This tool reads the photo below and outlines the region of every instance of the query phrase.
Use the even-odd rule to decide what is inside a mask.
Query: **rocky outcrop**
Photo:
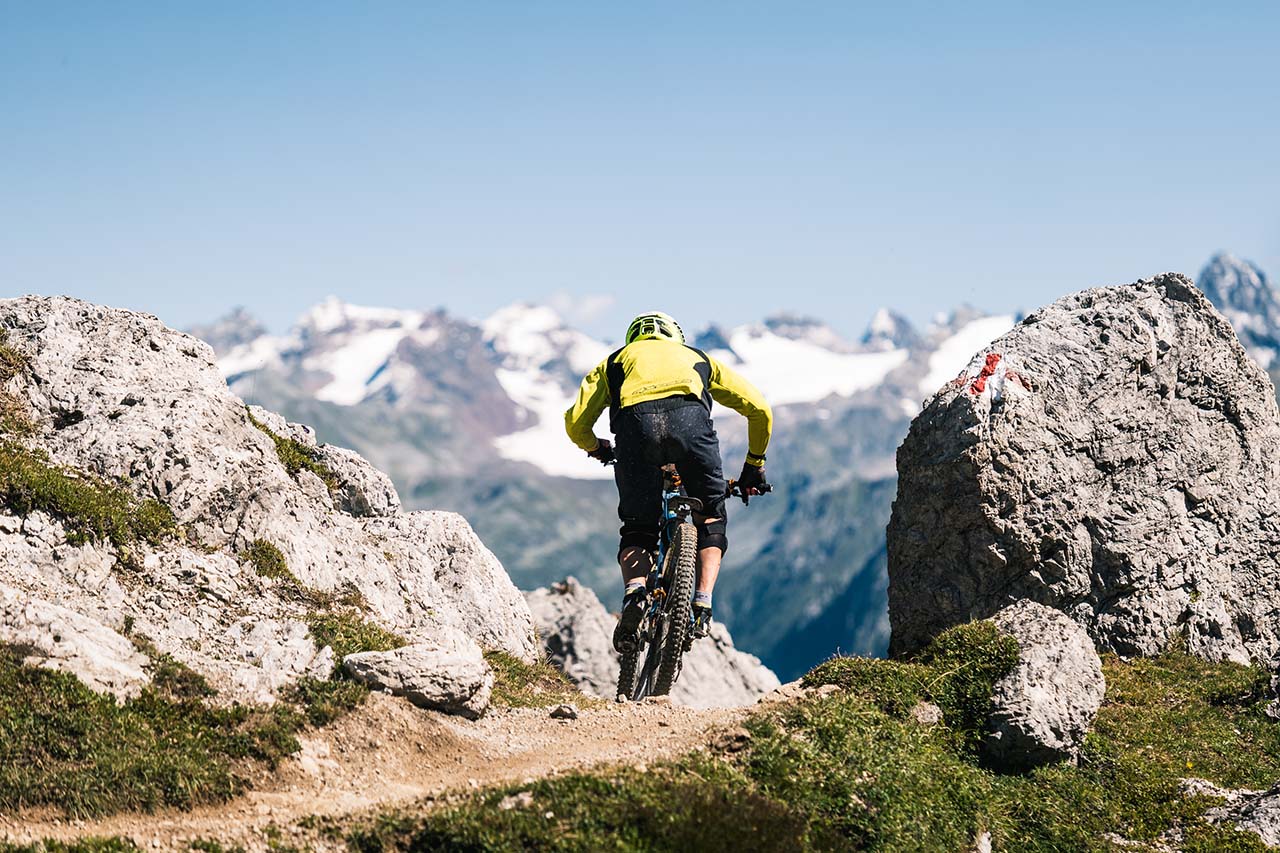
[[[1017,639],[1020,657],[1014,670],[994,684],[993,706],[983,744],[984,758],[1005,769],[1020,770],[1064,760],[1075,760],[1106,693],[1100,659],[1084,629],[1061,612],[1026,600],[1002,609],[993,620],[1001,632]]]
[[[1210,787],[1208,791],[1195,790],[1196,793],[1208,793],[1225,797],[1226,801],[1223,805],[1209,809],[1204,816],[1211,823],[1227,824],[1256,835],[1269,847],[1280,847],[1280,784],[1264,792],[1248,791],[1232,792]]]
[[[611,641],[617,618],[608,612],[593,591],[571,577],[563,582],[528,593],[527,597],[539,635],[550,660],[586,693],[603,698],[614,698],[620,665]],[[756,702],[759,697],[779,686],[778,678],[755,657],[735,649],[728,631],[721,623],[714,623],[709,637],[697,641],[683,659],[682,673],[671,693],[674,702],[698,708],[745,706]]]
[[[32,596],[5,585],[0,585],[0,643],[16,649],[24,664],[67,672],[98,692],[110,693],[122,700],[136,696],[151,680],[145,668],[148,661],[128,639],[97,622],[68,609]]]
[[[1241,347],[1229,324],[1185,277],[1169,274],[1127,286],[1082,291],[1038,311],[977,355],[965,372],[930,399],[898,452],[899,487],[888,532],[891,653],[910,653],[946,627],[992,614],[1024,598],[1062,610],[1083,626],[1100,648],[1124,654],[1157,654],[1182,632],[1192,653],[1213,660],[1269,660],[1280,644],[1275,614],[1280,608],[1280,429],[1272,385]]]
[[[494,674],[486,662],[478,644],[461,632],[451,629],[441,629],[430,638],[420,638],[410,645],[387,652],[366,652],[349,655],[343,660],[343,667],[350,676],[373,689],[385,690],[408,699],[418,706],[475,719],[482,715],[488,707],[494,682]]]
[[[230,698],[264,699],[301,675],[326,669],[325,659],[306,629],[319,594],[329,593],[360,608],[362,617],[407,636],[455,629],[483,644],[531,661],[536,649],[528,607],[500,565],[459,515],[437,512],[401,513],[394,487],[357,454],[317,444],[311,430],[258,409],[252,415],[226,386],[208,346],[145,315],[65,298],[26,297],[0,301],[0,326],[27,366],[4,389],[23,404],[37,428],[33,435],[6,438],[44,454],[49,464],[125,486],[136,498],[159,500],[175,514],[179,531],[158,545],[70,541],[59,521],[37,511],[17,518],[0,505],[0,583],[60,605],[117,632],[127,622],[161,649],[204,674]],[[241,554],[259,539],[278,547],[293,578],[287,581],[261,577]],[[295,442],[312,464],[287,469],[276,439]]]

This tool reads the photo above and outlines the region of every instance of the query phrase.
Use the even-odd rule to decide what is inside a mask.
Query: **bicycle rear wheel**
[[[653,684],[652,695],[667,695],[678,678],[686,639],[691,629],[693,595],[697,572],[698,538],[696,527],[688,522],[679,525],[673,534],[668,551],[669,568],[671,581],[666,600],[663,615],[664,626],[651,654],[656,653],[660,656]]]

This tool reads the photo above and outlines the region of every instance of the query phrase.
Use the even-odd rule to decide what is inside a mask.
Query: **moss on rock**
[[[265,539],[257,538],[241,554],[242,558],[250,564],[258,575],[275,580],[288,582],[295,586],[301,586],[296,578],[289,569],[286,559],[278,547]]]
[[[334,472],[321,461],[319,454],[315,449],[294,439],[282,436],[276,433],[246,410],[247,415],[251,424],[273,440],[278,458],[290,476],[295,477],[303,470],[309,471],[321,479],[330,490],[338,489],[338,478]]]
[[[313,638],[318,646],[331,646],[338,661],[351,654],[369,651],[389,651],[409,644],[405,638],[364,618],[362,614],[352,609],[343,609],[331,612],[313,612],[307,620]]]
[[[125,488],[77,471],[52,464],[42,452],[29,449],[15,441],[0,441],[0,506],[22,517],[41,510],[65,524],[68,542],[78,544],[88,541],[109,542],[118,548],[140,543],[159,544],[177,531],[176,519],[168,507],[155,499],[138,500]]]

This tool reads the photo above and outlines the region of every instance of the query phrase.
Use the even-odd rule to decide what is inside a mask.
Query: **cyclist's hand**
[[[598,439],[598,445],[596,449],[588,452],[588,455],[607,466],[615,460],[615,454],[611,441],[604,439]]]
[[[766,484],[764,467],[745,463],[737,484],[744,498],[763,494]]]

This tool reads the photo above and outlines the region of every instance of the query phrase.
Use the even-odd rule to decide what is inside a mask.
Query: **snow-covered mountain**
[[[573,572],[607,599],[615,592],[616,515],[611,473],[577,450],[564,435],[563,417],[581,378],[617,345],[576,331],[549,307],[516,303],[477,323],[437,311],[362,307],[331,298],[304,313],[285,335],[270,335],[243,310],[196,331],[216,346],[222,371],[239,395],[316,426],[322,438],[354,447],[393,476],[408,506],[462,510],[522,587],[540,586]],[[821,321],[785,315],[733,329],[707,328],[694,342],[756,383],[775,406],[776,426],[769,468],[779,496],[753,505],[731,529],[732,542],[716,611],[744,641],[785,675],[803,669],[837,648],[882,652],[888,636],[884,612],[883,530],[893,493],[894,452],[923,399],[964,369],[973,351],[1014,324],[1013,316],[988,317],[964,308],[921,331],[887,308],[874,315],[860,340],[848,340]],[[740,464],[746,436],[742,419],[722,411],[717,420],[728,470]]]
[[[1261,366],[1269,371],[1279,367],[1277,356],[1280,352],[1280,298],[1263,273],[1253,262],[1239,259],[1226,251],[1214,255],[1198,275],[1197,284],[1231,323],[1251,357]]]
[[[333,297],[307,311],[286,336],[271,336],[241,308],[214,324],[193,330],[215,344],[223,373],[237,391],[251,395],[262,373],[277,373],[314,400],[352,408],[375,398],[402,405],[437,401],[449,390],[440,387],[441,357],[455,357],[460,349],[482,344],[471,374],[459,378],[476,388],[502,391],[486,395],[492,422],[487,437],[499,458],[532,465],[548,475],[584,479],[607,479],[611,475],[565,440],[562,419],[582,376],[605,358],[614,346],[571,328],[548,306],[513,304],[475,325],[437,311],[408,310],[355,306]],[[710,329],[697,338],[700,345],[753,381],[776,407],[811,405],[832,398],[845,399],[885,385],[895,369],[927,363],[927,370],[902,401],[904,412],[918,407],[920,399],[957,373],[973,350],[1011,325],[1011,317],[980,317],[970,322],[964,313],[932,330],[932,338],[919,335],[903,317],[882,310],[875,316],[861,342],[850,342],[820,321],[785,315],[726,331]]]

